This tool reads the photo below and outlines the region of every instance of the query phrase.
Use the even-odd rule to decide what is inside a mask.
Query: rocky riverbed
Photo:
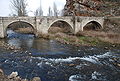
[[[27,79],[23,79],[19,76],[18,72],[13,72],[9,75],[8,76],[4,74],[3,70],[1,68],[0,70],[0,81],[40,81],[42,80],[38,77],[34,77],[34,78],[30,80]]]
[[[47,39],[48,37],[45,39],[40,39],[34,38],[34,35],[30,35],[14,33],[13,36],[9,35],[7,36],[11,36],[6,39],[0,41],[6,45],[15,46],[15,48],[21,48],[20,50],[8,49],[6,47],[0,46],[0,68],[4,70],[2,71],[1,70],[3,76],[2,81],[7,80],[8,81],[17,81],[19,78],[19,81],[25,80],[26,81],[25,78],[29,81],[34,79],[38,79],[42,81],[77,81],[75,80],[92,81],[96,80],[105,81],[112,81],[117,80],[119,81],[119,70],[120,60],[119,55],[120,51],[119,48],[113,47],[110,50],[110,48],[94,46],[83,46],[85,45],[76,46],[68,44],[64,44],[54,40],[49,40]],[[56,39],[58,37],[57,35]]]

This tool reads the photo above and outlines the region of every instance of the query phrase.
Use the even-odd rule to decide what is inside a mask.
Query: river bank
[[[107,46],[110,47],[119,47],[120,45],[120,35],[118,34],[107,33],[98,31],[85,31],[80,33],[78,33],[80,34],[76,36],[74,35],[68,35],[64,33],[57,33],[53,35],[54,34],[45,35],[41,35],[40,38],[49,39],[49,40],[53,39],[51,40],[56,40],[64,44],[69,44],[77,46],[101,46],[107,48]]]
[[[119,56],[120,51],[119,48],[110,49],[105,47],[105,48],[106,49],[95,46],[84,46],[80,45],[76,46],[67,44],[60,43],[56,41],[55,42],[55,38],[57,41],[58,34],[60,34],[60,36],[64,36],[64,33],[62,33],[51,34],[51,38],[50,40],[50,36],[46,35],[46,40],[41,38],[34,38],[34,35],[29,35],[24,34],[14,33],[12,37],[10,34],[8,38],[0,41],[5,44],[2,45],[5,45],[13,45],[13,46],[21,48],[20,50],[11,49],[7,49],[2,46],[1,45],[0,53],[1,51],[0,58],[0,68],[3,69],[6,77],[5,80],[8,81],[17,81],[13,78],[11,79],[8,77],[12,74],[10,73],[17,75],[17,78],[19,75],[22,79],[18,80],[20,81],[22,80],[24,81],[24,78],[30,79],[27,81],[33,80],[34,77],[39,76],[41,79],[41,81],[72,81],[76,80],[91,81],[97,80],[104,81],[113,81],[117,80],[119,81],[119,69],[120,65]],[[84,39],[84,37],[82,36],[66,35],[65,33],[65,37],[69,36],[69,39],[74,39],[76,38],[71,38],[72,36],[75,37],[81,37],[81,39]],[[54,38],[54,35],[55,36],[57,37]],[[61,37],[61,39],[59,38],[61,41],[62,39]],[[83,77],[80,76],[85,76]],[[53,38],[52,37],[53,34]]]
[[[78,46],[100,46],[107,47],[105,46],[115,47],[119,47],[120,45],[120,23],[119,25],[120,21],[120,18],[116,17],[110,17],[105,19],[104,28],[100,30],[97,31],[93,30],[87,30],[78,32],[76,35],[71,34],[71,35],[65,33],[64,34],[65,30],[62,32],[61,30],[63,29],[59,30],[61,29],[59,27],[57,31],[56,27],[54,32],[53,30],[55,29],[52,30],[52,34],[48,33],[50,34],[41,34],[37,37],[39,38],[50,39],[56,40],[62,43],[66,44],[70,44]]]
[[[10,75],[6,76],[3,71],[4,70],[0,69],[0,81],[40,81],[42,80],[38,77],[34,77],[34,78],[30,80],[26,79],[22,79],[19,75],[18,72],[12,72]]]

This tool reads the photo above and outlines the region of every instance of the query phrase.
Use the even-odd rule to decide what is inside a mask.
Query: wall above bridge
[[[100,28],[103,28],[104,18],[102,17],[83,17],[79,16],[71,17],[73,16],[69,16],[67,17],[0,17],[0,37],[3,38],[6,36],[6,31],[8,26],[12,23],[20,21],[28,23],[32,26],[33,26],[34,30],[36,31],[35,34],[41,33],[46,34],[47,34],[50,27],[55,23],[59,21],[62,21],[68,24],[69,24],[69,25],[73,31],[74,35],[75,34],[80,31],[83,31],[84,26],[89,23],[93,21],[97,23],[102,27]]]

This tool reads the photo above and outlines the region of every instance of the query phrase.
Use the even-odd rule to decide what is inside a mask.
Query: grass
[[[82,44],[95,45],[99,44],[101,41],[97,38],[93,37],[81,36],[77,38],[79,38],[79,43]]]
[[[66,41],[69,41],[71,39],[67,38],[62,38]]]
[[[119,25],[120,21],[119,22],[120,18],[117,18],[117,19],[113,17],[113,18],[108,19],[105,23],[107,24],[104,25],[104,29],[103,29],[99,31],[95,31],[91,30],[87,31],[88,30],[81,32],[83,31],[81,31],[75,35],[69,35],[63,32],[63,30],[61,33],[61,31],[56,33],[43,36],[42,37],[53,39],[54,39],[63,43],[73,44],[78,45],[92,45],[90,46],[97,45],[105,46],[107,45],[109,46],[114,44],[120,46],[120,23]],[[53,31],[59,30],[57,27],[56,30]]]
[[[108,45],[109,46],[111,44],[115,44],[116,42],[114,42],[115,40],[116,39],[116,41],[120,38],[118,38],[118,39],[115,38],[119,36],[116,35],[111,33],[107,34],[109,33],[99,32],[92,32],[92,34],[89,30],[89,32],[85,32],[81,35],[80,36],[68,35],[64,33],[60,33],[45,35],[41,35],[42,38],[49,39],[53,39],[58,41],[62,43],[76,45],[78,46],[79,45],[94,46],[100,45],[103,46]],[[120,44],[120,43],[118,43],[116,44]],[[114,37],[115,39],[113,39]]]

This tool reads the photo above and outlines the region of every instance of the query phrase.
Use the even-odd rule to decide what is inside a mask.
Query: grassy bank
[[[65,44],[71,44],[79,46],[81,45],[94,46],[99,46],[97,45],[105,46],[109,46],[107,45],[113,46],[113,47],[117,45],[118,46],[120,46],[120,23],[119,25],[120,21],[118,17],[117,19],[115,18],[109,18],[111,19],[106,19],[105,21],[104,28],[98,31],[91,30],[87,31],[81,31],[78,33],[76,34],[78,35],[69,35],[65,33],[62,33],[62,31],[58,31],[57,30],[58,29],[55,29],[55,33],[53,33],[54,31],[52,30],[52,34],[44,35],[39,35],[39,37],[47,39],[53,39]],[[56,34],[56,30],[58,32]]]
[[[75,36],[77,35],[68,35],[64,33],[59,33],[46,35],[42,35],[40,36],[41,38],[50,39],[56,40],[60,42],[65,44],[69,44],[77,46],[82,46],[80,45],[85,46],[105,46],[103,47],[108,46],[112,46],[113,47],[120,46],[120,35],[116,34],[106,33],[102,31],[101,32],[99,31],[85,31],[80,33],[78,34],[80,35]],[[114,36],[114,40],[113,38]]]
[[[120,17],[108,17],[110,18],[106,18],[104,24],[104,28],[98,31],[93,30],[85,31],[81,31],[75,35],[71,35],[71,34],[64,32],[67,30],[63,29],[60,29],[60,27],[54,27],[50,30],[53,30],[48,32],[50,33],[47,35],[41,35],[40,33],[39,37],[42,38],[49,39],[53,39],[58,41],[62,43],[69,44],[77,45],[78,46],[82,45],[93,46],[101,45],[102,46],[107,45],[105,46],[110,45],[114,46],[113,47],[117,45],[120,46]]]

